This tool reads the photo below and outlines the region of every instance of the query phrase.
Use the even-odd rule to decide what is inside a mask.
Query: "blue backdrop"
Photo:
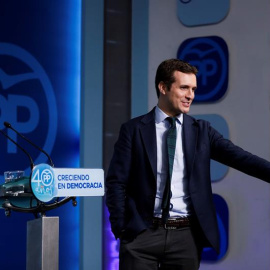
[[[16,0],[8,1],[0,0],[0,129],[6,132],[18,143],[29,151],[36,165],[47,161],[46,157],[17,136],[10,130],[5,130],[3,122],[8,121],[18,130],[27,137],[46,150],[51,156],[56,167],[79,167],[79,126],[80,73],[81,19],[81,1],[74,1],[70,0],[60,1],[49,0],[45,1],[22,1]],[[0,253],[1,269],[25,269],[26,259],[26,221],[34,218],[32,214],[13,213],[8,219],[4,214],[4,210],[0,209]],[[67,270],[79,269],[79,204],[76,208],[69,203],[60,208],[47,213],[47,215],[60,216],[60,269]],[[3,182],[3,171],[21,169],[30,174],[29,160],[25,154],[1,135],[0,144],[1,163],[0,168],[1,182]]]

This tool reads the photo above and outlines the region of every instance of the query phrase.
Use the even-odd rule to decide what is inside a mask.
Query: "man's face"
[[[197,85],[196,75],[192,74],[188,74],[176,71],[174,73],[175,82],[172,84],[170,89],[168,90],[166,86],[162,81],[159,85],[160,95],[158,105],[164,112],[170,116],[175,116],[181,113],[188,113],[190,109],[191,104],[195,96],[195,92]]]

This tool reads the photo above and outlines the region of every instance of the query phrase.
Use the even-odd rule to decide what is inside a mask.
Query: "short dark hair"
[[[158,66],[155,79],[155,85],[158,98],[160,94],[160,92],[158,86],[161,81],[166,85],[167,89],[170,89],[173,82],[174,83],[175,82],[174,73],[175,71],[179,71],[184,73],[197,75],[198,71],[197,68],[186,62],[182,60],[176,59],[169,59],[164,61]]]

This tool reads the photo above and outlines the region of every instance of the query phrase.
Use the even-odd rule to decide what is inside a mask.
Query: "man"
[[[112,230],[116,238],[120,238],[120,270],[151,270],[162,269],[195,270],[199,268],[202,247],[211,246],[218,252],[219,246],[218,229],[215,210],[212,199],[210,171],[210,158],[268,182],[270,174],[270,162],[251,154],[236,146],[212,128],[209,122],[202,120],[197,120],[187,115],[195,95],[197,84],[196,77],[197,69],[186,62],[176,59],[170,59],[161,63],[157,70],[155,84],[158,97],[158,104],[152,111],[145,115],[133,119],[122,125],[119,137],[116,143],[113,156],[106,180],[107,196],[106,202],[109,210]]]

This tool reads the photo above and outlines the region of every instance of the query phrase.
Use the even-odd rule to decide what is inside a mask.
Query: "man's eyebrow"
[[[190,86],[185,84],[181,84],[180,87],[183,88],[190,88],[190,87]],[[197,86],[193,86],[195,87],[191,87],[192,89],[197,89]]]

